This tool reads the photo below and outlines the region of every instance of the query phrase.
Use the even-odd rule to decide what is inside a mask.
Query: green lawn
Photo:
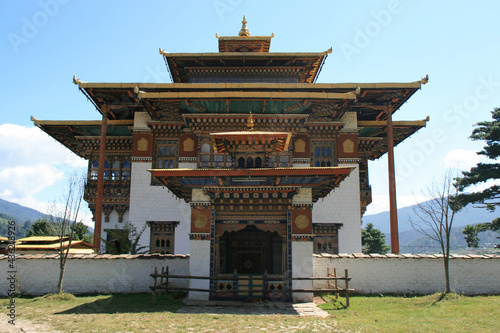
[[[470,297],[453,295],[440,301],[437,295],[410,298],[396,297],[353,296],[350,300],[351,306],[345,310],[342,306],[342,302],[324,303],[320,306],[332,315],[328,318],[312,318],[289,315],[269,315],[263,316],[227,314],[179,314],[174,312],[181,307],[181,302],[168,295],[162,295],[155,306],[151,306],[151,294],[136,294],[132,295],[67,296],[63,297],[52,295],[33,298],[16,298],[16,318],[23,318],[36,323],[43,323],[63,332],[218,332],[328,332],[336,331],[349,332],[500,332],[500,296],[484,296]],[[5,310],[9,299],[0,299],[0,307]]]
[[[327,310],[341,307],[336,303],[327,303],[319,306],[328,311],[339,323],[340,327],[355,331],[372,332],[500,332],[500,296],[462,296],[451,294],[441,300],[439,294],[426,296],[408,297],[374,296],[357,296],[350,299],[350,307],[346,310]]]

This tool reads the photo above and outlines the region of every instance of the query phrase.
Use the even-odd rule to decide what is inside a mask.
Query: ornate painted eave
[[[304,83],[314,83],[318,77],[321,67],[331,50],[315,53],[282,53],[260,52],[230,52],[208,53],[169,53],[160,49],[160,54],[162,54],[172,77],[173,83],[185,83],[189,82],[189,69],[200,68],[248,68],[252,68],[256,69],[265,68],[272,68],[277,71],[281,68],[294,67],[302,68],[299,82]]]
[[[408,83],[381,83],[299,84],[281,83],[277,84],[261,83],[222,83],[206,84],[202,83],[192,84],[185,83],[163,84],[141,83],[90,83],[77,81],[80,89],[92,102],[99,111],[105,103],[111,105],[109,119],[132,119],[135,111],[147,111],[154,120],[169,120],[182,121],[181,113],[240,113],[244,110],[263,114],[306,113],[311,115],[310,121],[336,121],[347,109],[358,112],[358,120],[385,120],[386,114],[383,109],[385,105],[390,105],[394,114],[423,84],[421,80]]]
[[[31,119],[36,126],[76,154],[81,157],[85,158],[87,153],[86,142],[81,138],[87,138],[91,137],[95,140],[100,139],[101,121],[55,121],[39,120],[32,117]],[[133,120],[109,120],[107,128],[107,145],[115,145],[114,139],[120,139],[122,142],[124,137],[128,137],[132,138],[131,126],[133,126]],[[128,139],[126,145],[130,144]]]
[[[387,152],[387,134],[386,129],[387,125],[387,121],[358,121],[359,141],[359,151],[360,155],[370,160],[378,159]],[[430,120],[428,116],[426,119],[414,121],[393,121],[394,141],[394,145],[396,146],[415,133],[422,128],[426,127],[426,123]]]
[[[157,179],[178,197],[191,202],[191,193],[193,188],[215,187],[257,187],[268,188],[271,186],[296,186],[312,188],[312,198],[314,203],[321,198],[326,196],[330,191],[338,186],[350,173],[355,168],[347,167],[326,167],[322,168],[269,168],[247,169],[153,169],[147,170]]]
[[[217,114],[201,113],[195,114],[183,114],[183,118],[185,122],[194,133],[201,134],[209,134],[215,132],[240,131],[246,127],[248,114],[233,114],[221,113]],[[309,115],[301,114],[253,114],[254,124],[255,131],[264,131],[270,127],[277,131],[296,133],[300,131],[307,119]]]

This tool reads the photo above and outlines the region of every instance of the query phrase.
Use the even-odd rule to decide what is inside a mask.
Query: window
[[[156,162],[155,164],[157,169],[171,169],[177,167],[177,148],[178,144],[176,140],[158,140],[156,143],[156,156],[155,154]]]
[[[338,254],[338,231],[342,226],[342,224],[334,223],[313,223],[314,243],[314,253],[327,253]]]
[[[111,176],[111,180],[115,181],[116,180],[120,180],[120,162],[116,160],[115,160],[112,165]]]
[[[312,143],[314,147],[312,157],[312,165],[315,167],[329,167],[335,165],[335,158],[334,154],[335,150],[334,147],[335,141],[313,141]]]
[[[206,142],[201,145],[200,151],[199,162],[199,166],[204,168],[208,168],[213,167],[218,168],[231,167],[231,158],[226,154],[218,154],[212,151],[212,146]]]
[[[150,253],[175,254],[175,227],[180,223],[176,221],[148,221],[147,223],[151,229],[150,238]]]
[[[93,161],[91,164],[90,173],[90,180],[97,180],[98,178],[98,165],[99,165],[97,161]]]
[[[125,180],[130,180],[131,168],[130,162],[127,160],[123,162],[122,169],[122,179]]]

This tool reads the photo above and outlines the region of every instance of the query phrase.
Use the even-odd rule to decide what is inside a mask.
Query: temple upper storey
[[[322,66],[331,49],[325,52],[315,53],[273,53],[269,52],[271,40],[274,36],[251,36],[247,26],[246,18],[244,17],[239,35],[226,37],[217,35],[219,46],[219,53],[169,53],[160,49],[169,70],[174,83],[312,83],[316,81]]]

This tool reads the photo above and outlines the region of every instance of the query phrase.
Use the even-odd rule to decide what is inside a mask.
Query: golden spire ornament
[[[252,114],[252,112],[250,112],[250,113],[247,120],[247,129],[250,131],[252,131],[254,127],[254,122]]]
[[[242,26],[241,30],[240,30],[238,35],[241,36],[250,36],[249,30],[248,30],[247,26],[246,15],[243,16]]]

